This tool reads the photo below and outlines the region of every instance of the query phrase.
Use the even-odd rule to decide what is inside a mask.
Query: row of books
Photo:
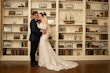
[[[108,51],[107,50],[97,49],[87,49],[86,51],[86,55],[107,55],[108,53]]]
[[[28,50],[26,49],[17,49],[13,48],[15,49],[8,48],[4,48],[3,51],[3,55],[28,55]]]
[[[21,47],[28,47],[28,41],[23,41],[25,42],[21,42]]]
[[[20,34],[14,34],[14,39],[20,39]],[[22,39],[27,39],[27,35],[25,33],[22,37]],[[6,37],[7,39],[7,35],[6,33]]]
[[[60,49],[59,51],[59,55],[73,55],[73,50],[71,49]]]
[[[28,31],[28,26],[26,25],[21,27],[20,26],[20,31]]]

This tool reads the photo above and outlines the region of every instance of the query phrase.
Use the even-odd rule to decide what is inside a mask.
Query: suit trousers
[[[40,40],[36,41],[31,41],[31,48],[30,55],[31,63],[35,62],[36,60],[35,59],[35,55],[38,47],[39,41]]]

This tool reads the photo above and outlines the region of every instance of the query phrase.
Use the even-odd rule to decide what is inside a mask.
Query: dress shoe
[[[35,61],[35,64],[38,65],[38,61]]]
[[[39,65],[34,62],[30,64],[32,65],[30,66],[35,67],[39,67]]]

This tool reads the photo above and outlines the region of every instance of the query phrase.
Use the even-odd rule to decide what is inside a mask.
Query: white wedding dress
[[[38,25],[38,28],[42,29],[46,29],[46,34],[43,34],[40,39],[39,46],[39,56],[38,63],[40,67],[46,67],[48,69],[58,71],[63,69],[67,69],[74,68],[79,65],[77,64],[79,63],[74,62],[70,62],[66,61],[60,59],[54,51],[50,44],[48,39],[49,35],[49,25],[48,24],[44,24],[41,22],[41,23],[36,25]]]

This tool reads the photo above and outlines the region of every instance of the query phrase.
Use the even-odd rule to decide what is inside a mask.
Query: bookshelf
[[[86,19],[86,42],[85,46],[86,48],[85,55],[91,55],[89,56],[93,55],[97,56],[104,55],[102,56],[108,55],[109,50],[108,49],[108,29],[109,25],[108,27],[109,23],[108,21],[109,19],[109,13],[108,15],[109,11],[109,4],[107,0],[105,0],[97,1],[99,0],[95,1],[90,1],[88,0],[86,3],[86,14],[87,12]],[[97,8],[95,7],[96,5],[97,7]]]
[[[32,17],[31,15],[33,11],[44,12],[48,13],[47,14],[48,22],[50,26],[51,30],[51,34],[49,38],[49,40],[53,48],[53,49],[59,57],[65,60],[110,60],[110,47],[109,45],[110,41],[109,37],[110,25],[109,27],[110,15],[109,13],[110,9],[110,4],[109,0],[7,0],[3,0],[3,4],[2,2],[3,6],[5,1],[6,1],[5,5],[6,6],[2,7],[2,33],[2,55],[1,60],[29,60],[30,58],[30,43],[28,39],[29,39],[30,31],[30,27],[29,27]],[[10,7],[10,3],[12,3],[11,5]]]
[[[28,58],[28,54],[29,56],[28,51],[29,53],[28,48],[29,50],[28,45],[28,11],[29,13],[28,8],[28,0],[2,0],[2,30],[3,28],[2,33],[2,57],[3,55],[2,59],[16,60],[20,59],[20,60],[24,58]]]
[[[83,16],[83,1],[81,0],[77,1],[79,0],[74,1],[60,0],[59,1],[60,5],[62,5],[61,9],[59,6],[59,19],[58,17],[59,21],[58,28],[59,28],[58,35],[59,36],[58,41],[58,49],[59,47],[58,52],[58,54],[59,56],[64,58],[69,59],[70,56],[70,58],[74,58],[74,56],[75,56],[79,57],[83,55],[83,21],[82,19],[84,18],[79,16]]]

